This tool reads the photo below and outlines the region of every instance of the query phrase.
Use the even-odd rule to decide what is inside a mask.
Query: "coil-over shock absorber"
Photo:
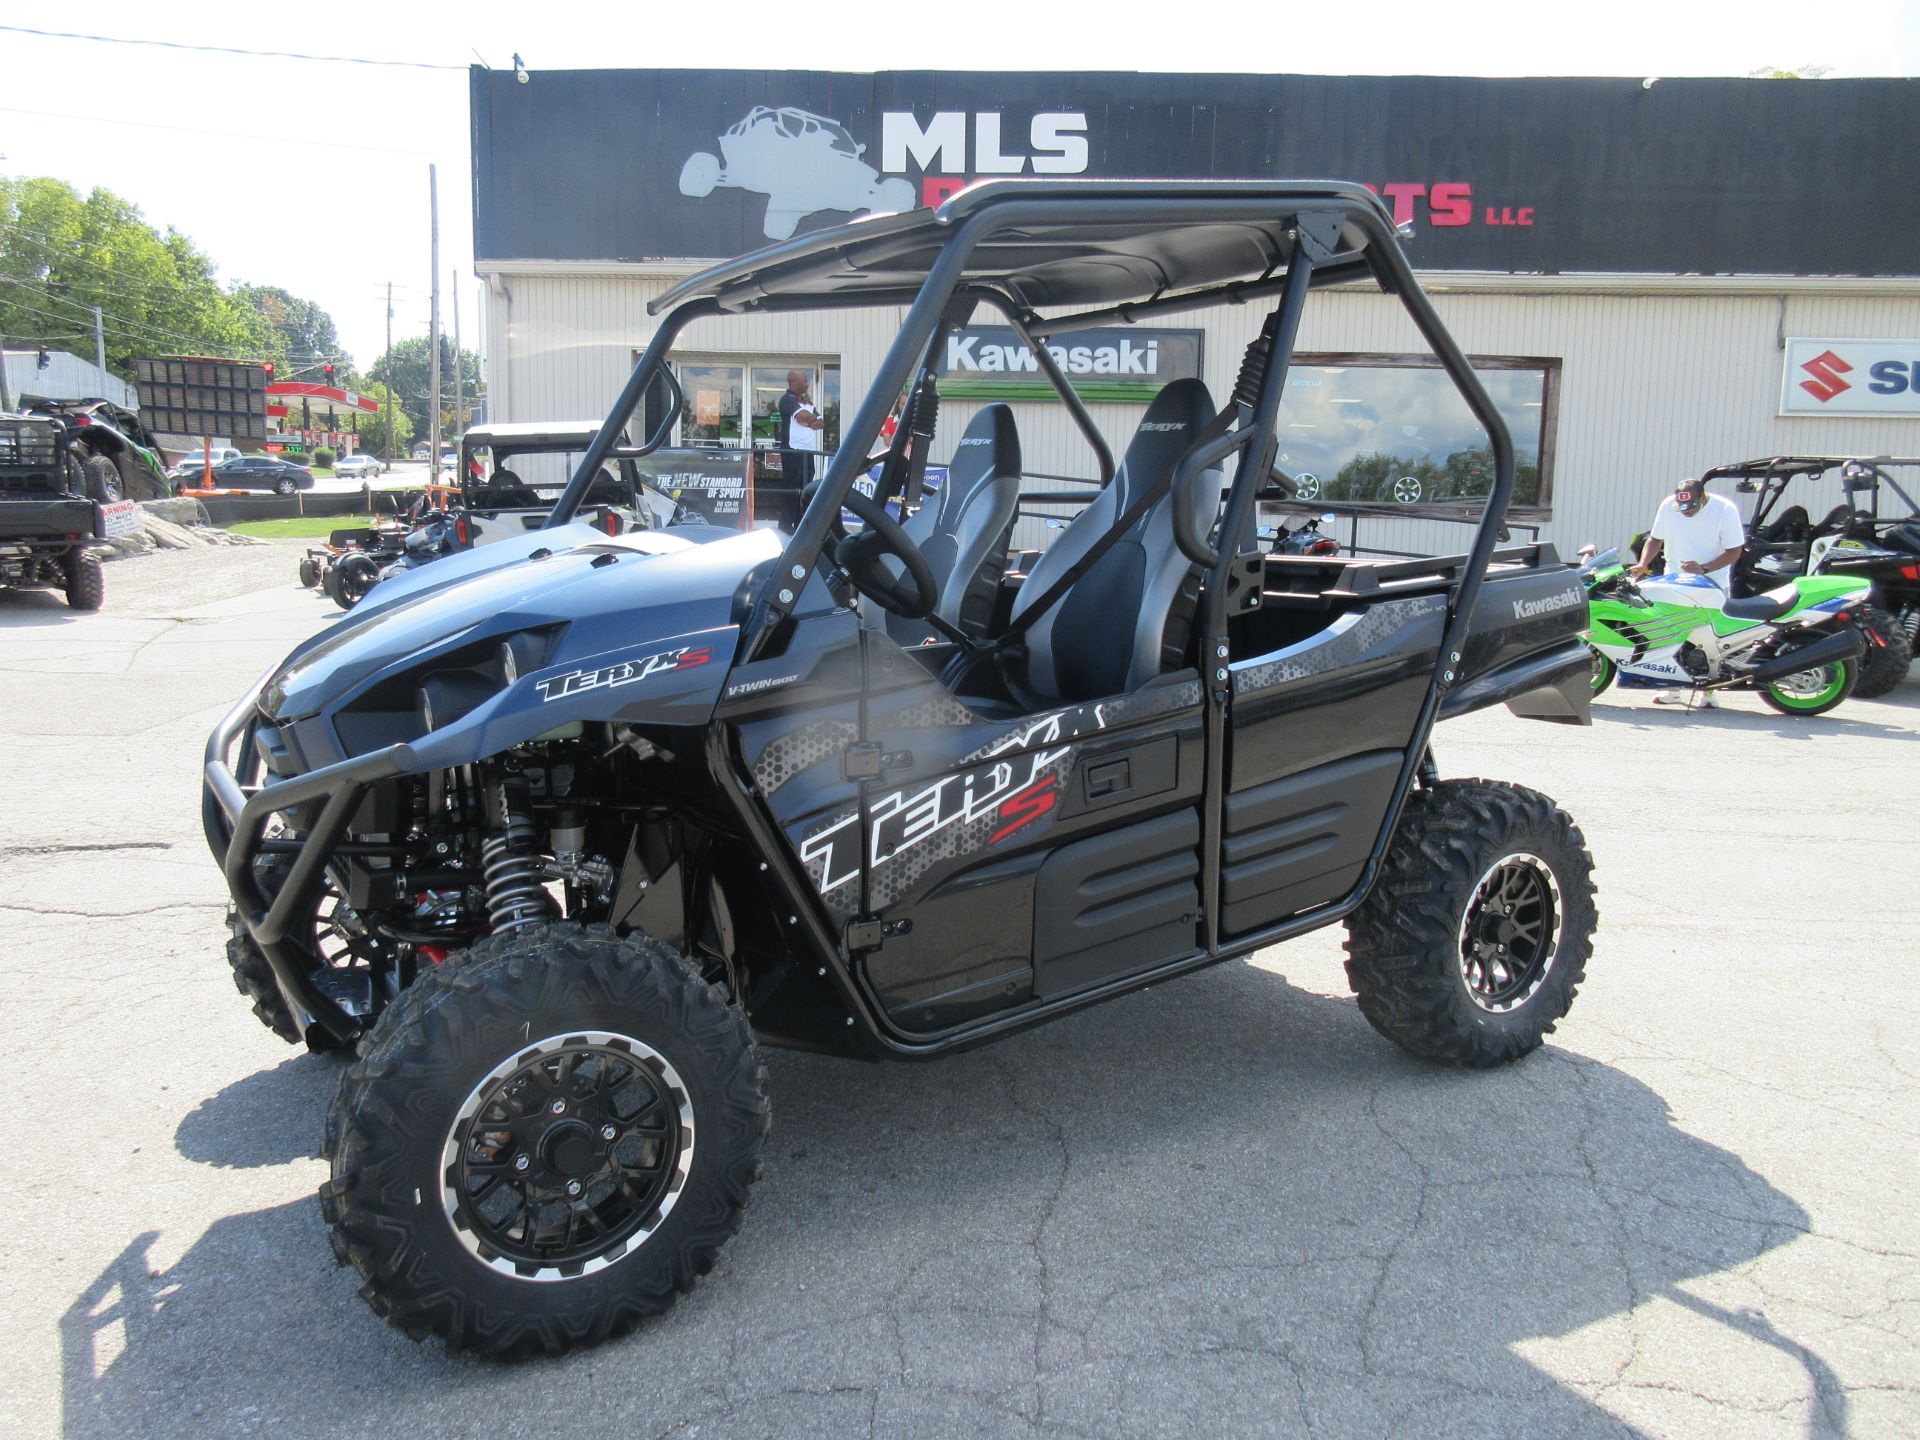
[[[492,793],[497,827],[482,842],[482,866],[490,927],[496,933],[513,932],[554,917],[555,908],[552,898],[543,887],[544,864],[535,847],[536,832],[530,816],[530,794],[525,780],[500,781]]]

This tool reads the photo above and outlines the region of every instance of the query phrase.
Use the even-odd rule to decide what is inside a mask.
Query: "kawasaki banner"
[[[971,180],[993,177],[1341,177],[1372,185],[1397,220],[1411,226],[1410,256],[1419,268],[1538,273],[1909,275],[1920,273],[1920,186],[1913,185],[1913,136],[1920,131],[1920,80],[1555,79],[1110,73],[832,72],[707,70],[541,71],[520,85],[512,72],[474,68],[470,82],[477,260],[723,259],[867,213],[935,205]],[[1872,190],[1872,223],[1850,223],[1866,187]]]
[[[1177,378],[1198,378],[1201,373],[1203,331],[1122,327],[1074,332],[1046,345],[1051,355],[1083,400],[1132,403],[1151,399],[1163,386]],[[1033,354],[1011,327],[977,326],[949,338],[943,360],[941,394],[968,399],[1043,400],[1057,398]]]

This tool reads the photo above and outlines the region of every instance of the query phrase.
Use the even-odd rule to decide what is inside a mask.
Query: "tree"
[[[255,308],[280,337],[284,347],[285,362],[294,377],[314,380],[319,367],[329,361],[336,365],[334,383],[350,390],[357,381],[350,358],[339,343],[336,327],[328,312],[315,302],[297,297],[277,286],[240,285],[233,293],[236,299]]]
[[[384,355],[368,369],[370,378],[391,385],[400,404],[405,408],[416,435],[428,435],[431,379],[431,348],[427,336],[417,336],[393,345],[391,367]],[[441,335],[441,395],[443,434],[453,433],[454,349],[448,336]],[[465,402],[471,407],[485,396],[480,379],[478,354],[470,350],[460,350]]]
[[[135,356],[189,353],[282,363],[286,349],[283,338],[252,305],[242,303],[219,287],[214,262],[177,231],[162,235],[143,220],[137,207],[110,191],[97,188],[84,198],[66,183],[49,177],[0,180],[0,331],[13,340],[37,341],[91,356],[94,306],[101,309],[108,369],[131,380]]]
[[[404,457],[415,433],[410,418],[397,399],[393,409],[394,427],[393,443],[390,451],[386,442],[388,387],[376,380],[359,381],[358,393],[379,402],[381,408],[376,415],[362,414],[357,421],[361,452],[366,453]]]

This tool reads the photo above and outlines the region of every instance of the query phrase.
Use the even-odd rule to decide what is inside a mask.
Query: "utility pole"
[[[96,364],[104,377],[106,366],[104,346],[103,315],[101,307],[92,306],[96,357]]]
[[[392,281],[387,282],[386,318],[386,364],[387,370],[386,393],[386,405],[385,458],[390,467],[394,457],[394,378],[392,358],[392,324],[393,320],[392,291]]]
[[[463,435],[466,429],[466,417],[464,405],[464,370],[461,343],[458,271],[453,271],[453,282],[451,290],[453,314],[453,351],[455,398],[454,412],[456,429]]]
[[[438,262],[439,240],[437,201],[437,166],[430,163],[431,254],[432,276],[430,324],[430,479],[438,484],[441,444],[440,297]]]

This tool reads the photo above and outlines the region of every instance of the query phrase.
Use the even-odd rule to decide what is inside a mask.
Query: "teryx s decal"
[[[661,673],[689,669],[708,664],[712,658],[710,646],[681,647],[590,671],[576,671],[538,681],[535,686],[546,704],[590,690],[628,685]]]

